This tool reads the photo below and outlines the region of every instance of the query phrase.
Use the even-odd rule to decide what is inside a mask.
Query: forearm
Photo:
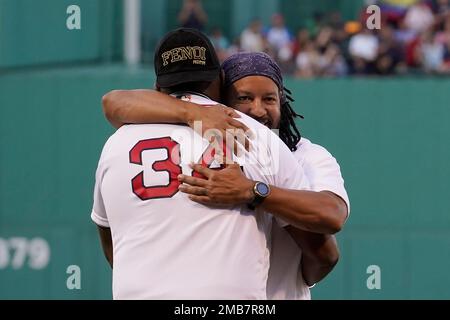
[[[111,267],[112,269],[113,265],[113,246],[111,232],[110,228],[100,227],[102,226],[97,226],[101,243],[102,248],[104,255]]]
[[[187,123],[188,119],[188,103],[165,94],[154,90],[114,90],[103,96],[102,102],[105,115],[108,120],[114,127],[118,128],[124,124],[131,123]],[[196,108],[189,104],[189,107]]]
[[[316,256],[312,255],[304,254],[302,257],[301,265],[303,278],[308,286],[311,286],[320,281],[324,278],[331,272],[338,261],[339,255],[330,257],[330,259],[326,259],[322,260]],[[323,252],[318,254],[319,256],[327,251],[327,246],[332,246],[331,242],[335,241],[334,236],[332,235],[320,235],[325,238],[324,241],[325,242],[324,247],[320,249]],[[335,257],[334,261],[332,257]]]
[[[339,259],[339,249],[335,237],[332,235],[318,234],[300,230],[289,225],[286,229],[302,250],[301,271],[306,284],[310,286],[320,281],[328,275],[333,270]]]
[[[341,230],[346,218],[347,209],[345,204],[342,199],[329,192],[318,192],[299,190],[293,190],[283,189],[271,186],[271,192],[261,205],[264,210],[273,214],[273,215],[282,219],[299,229],[316,233],[333,234]]]
[[[332,234],[339,232],[345,221],[347,214],[347,207],[344,201],[332,192],[324,191],[319,192],[298,190],[284,189],[271,186],[271,191],[259,206],[264,210],[285,221],[296,228],[317,233]],[[198,164],[193,167],[195,171],[205,176],[207,180],[184,176],[179,178],[182,183],[187,185],[180,186],[181,191],[189,194],[191,200],[204,204],[251,204],[255,199],[254,187],[256,182],[247,178],[243,173],[238,164],[228,165],[225,169],[215,172]]]

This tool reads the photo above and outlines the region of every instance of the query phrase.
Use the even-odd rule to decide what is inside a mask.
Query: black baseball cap
[[[191,82],[212,82],[220,73],[220,64],[213,45],[206,35],[196,29],[186,28],[180,28],[166,34],[158,45],[155,52],[154,63],[155,72],[157,77],[156,82],[160,87],[165,88]]]

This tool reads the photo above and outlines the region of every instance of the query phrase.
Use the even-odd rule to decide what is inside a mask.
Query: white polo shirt
[[[302,253],[300,248],[285,229],[274,223],[272,226],[272,243],[267,293],[268,299],[293,300],[301,299],[306,300],[311,299],[310,290],[303,279],[300,267],[301,257]],[[330,191],[341,197],[346,203],[349,210],[350,205],[348,196],[344,186],[344,181],[341,174],[340,168],[336,160],[326,149],[319,145],[311,143],[308,139],[302,138],[301,139],[294,154],[308,179],[310,184],[310,190],[315,191]]]
[[[268,242],[272,223],[272,216],[263,212],[249,211],[246,206],[223,208],[206,207],[189,200],[186,194],[178,192],[178,174],[192,175],[189,163],[199,161],[209,148],[209,142],[188,127],[166,124],[124,125],[112,135],[105,145],[97,168],[92,219],[98,225],[111,228],[113,244],[113,299],[266,299],[266,290],[269,262]],[[241,114],[241,121],[258,134],[249,153],[245,152],[242,157],[233,159],[242,165],[244,172],[249,178],[286,188],[307,188],[308,184],[294,156],[275,134],[248,116]],[[210,100],[196,95],[186,95],[186,99],[199,104],[215,104]],[[218,167],[213,160],[211,168]],[[260,135],[260,130],[268,136]]]

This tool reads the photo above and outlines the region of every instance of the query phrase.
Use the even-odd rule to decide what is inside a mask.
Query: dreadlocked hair
[[[283,87],[284,91],[282,94],[284,97],[283,102],[280,107],[280,115],[279,136],[282,141],[287,145],[289,149],[293,152],[297,150],[297,145],[301,139],[301,135],[299,130],[296,125],[295,120],[298,117],[302,119],[305,117],[296,113],[291,106],[289,102],[294,102],[294,100],[291,96],[291,91]]]

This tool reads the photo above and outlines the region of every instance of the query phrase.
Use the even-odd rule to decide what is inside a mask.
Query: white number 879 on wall
[[[10,267],[13,269],[20,269],[24,267],[26,262],[29,268],[37,270],[45,268],[48,264],[50,259],[50,248],[46,240],[38,237],[30,239],[23,237],[12,237],[8,239],[0,238],[0,270]]]

